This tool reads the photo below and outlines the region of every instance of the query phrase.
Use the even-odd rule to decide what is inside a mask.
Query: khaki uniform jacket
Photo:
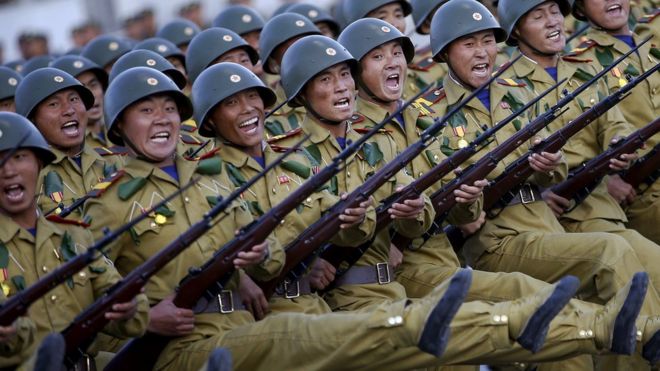
[[[410,70],[414,71],[417,78],[419,87],[422,88],[430,84],[436,84],[440,83],[447,72],[446,64],[437,63],[433,60],[430,45],[421,49],[417,50],[412,62],[407,66]]]
[[[266,119],[265,126],[267,137],[271,137],[281,135],[299,127],[305,116],[306,112],[303,107],[292,108],[285,104],[281,108],[274,112]],[[268,76],[273,76],[271,80],[268,84],[275,93],[277,98],[276,106],[287,100],[286,95],[280,82],[279,76],[267,75]]]
[[[626,122],[617,105],[609,110],[570,139],[562,149],[569,169],[575,168],[596,156],[608,148],[613,138],[626,136],[633,132],[634,128]],[[604,180],[579,206],[561,217],[577,221],[599,218],[622,221],[626,221],[625,213],[614,199],[609,194]],[[564,90],[573,91],[599,72],[589,63],[575,60],[571,58],[560,59],[557,66],[558,80],[567,79],[564,83],[543,98],[540,102],[542,107],[555,105],[560,98],[560,94]],[[549,126],[553,132],[563,127],[611,93],[603,80],[599,80],[564,107],[569,109],[552,122]],[[543,68],[527,57],[524,57],[504,73],[509,77],[525,81],[527,87],[534,95],[538,95],[555,84],[554,80]],[[515,57],[519,54],[517,50]]]
[[[270,171],[244,193],[244,199],[253,215],[255,220],[283,201],[304,182],[313,175],[311,168],[306,157],[294,153],[287,157],[283,164]],[[294,241],[305,229],[322,217],[324,211],[336,203],[340,199],[326,189],[313,193],[306,198],[301,205],[286,215],[278,228],[274,230],[274,235],[283,247]],[[264,170],[254,159],[241,150],[233,146],[224,143],[219,146],[217,154],[222,160],[228,174],[238,174],[230,178],[234,186],[238,187],[245,181],[256,176]],[[314,294],[293,299],[271,298],[271,308],[274,312],[281,311],[291,311],[309,313],[323,313],[329,310],[321,298]],[[331,240],[332,243],[343,246],[358,246],[371,238],[375,227],[375,212],[372,207],[364,222],[356,227],[339,231]],[[267,165],[275,161],[281,155],[265,144],[264,149],[264,158]]]
[[[363,150],[349,157],[344,168],[331,183],[337,184],[331,187],[331,191],[337,195],[343,192],[350,192],[363,183],[369,175],[374,173],[386,163],[393,159],[396,152],[396,146],[390,139],[384,136],[378,136],[367,142],[373,150],[381,155],[366,156]],[[394,282],[386,285],[373,284],[357,285],[346,285],[333,289],[326,294],[326,300],[334,310],[348,310],[359,309],[383,300],[395,300],[405,298],[405,289]],[[311,165],[327,166],[342,150],[338,143],[327,130],[318,125],[308,115],[302,125],[303,132],[311,134],[311,140],[314,149],[307,148],[306,152],[310,157]],[[388,231],[384,230],[377,234],[373,244],[355,264],[355,266],[373,266],[379,263],[388,262],[390,245]],[[398,220],[393,223],[394,228],[407,237],[414,238],[419,236],[430,227],[434,214],[433,210],[427,197],[424,212],[415,220]],[[377,202],[394,193],[397,185],[407,185],[413,180],[403,172],[399,172],[393,178],[376,191],[373,195]],[[361,136],[349,127],[346,133],[346,140],[357,141]],[[290,146],[298,140],[291,137],[276,144],[284,146]]]
[[[85,251],[93,243],[90,232],[82,228],[49,222],[43,217],[38,217],[36,237],[26,230],[21,228],[8,217],[0,214],[0,249],[6,253],[8,265],[3,268],[3,274],[8,278],[3,283],[3,289],[8,289],[8,298],[33,284],[74,256]],[[108,288],[122,278],[110,262],[104,258],[100,258],[30,306],[27,315],[36,327],[33,341],[29,345],[24,342],[21,353],[8,358],[0,358],[0,366],[16,365],[27,360],[44,337],[51,332],[64,330],[77,315],[103,295]],[[145,332],[148,320],[146,296],[138,295],[138,312],[135,317],[127,321],[111,321],[103,331],[119,338],[140,336]],[[97,350],[92,346],[89,352],[93,354]]]
[[[77,199],[84,196],[98,183],[121,167],[122,161],[118,156],[108,156],[102,157],[92,149],[85,146],[81,155],[81,167],[71,158],[59,150],[51,148],[56,156],[55,161],[42,169],[38,185],[39,195],[37,201],[38,205],[44,212],[48,212],[59,205],[53,199],[58,199],[59,195],[52,195],[56,190],[62,193],[61,201],[65,207],[69,206]]]
[[[449,122],[443,131],[443,137],[441,147],[448,155],[459,149],[461,141],[472,142],[483,130],[482,125],[490,127],[507,117],[531,98],[525,87],[505,85],[499,82],[493,82],[490,87],[490,111],[476,98],[467,103]],[[504,237],[528,230],[534,231],[563,232],[562,228],[545,202],[541,201],[505,207],[498,216],[492,219],[488,219],[481,229],[468,240],[465,247],[468,261],[473,261],[484,252],[496,249]],[[464,169],[502,143],[528,122],[528,113],[525,113],[496,133],[487,146],[472,157],[463,165]],[[450,107],[458,103],[470,93],[448,74],[443,83],[446,97],[433,107],[437,115],[444,115]],[[567,167],[564,162],[553,174],[535,173],[527,181],[543,189],[565,178],[567,172]],[[527,152],[532,142],[523,144],[510,154],[487,176],[487,180],[493,180],[502,173],[505,167]],[[542,137],[547,136],[548,132],[543,130],[536,135]],[[532,107],[529,115],[535,117],[537,113]]]

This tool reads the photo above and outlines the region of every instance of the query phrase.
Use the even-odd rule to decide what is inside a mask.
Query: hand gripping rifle
[[[660,176],[660,144],[656,144],[652,150],[643,157],[639,159],[628,169],[621,173],[621,178],[626,182],[638,190],[641,184],[652,185]]]
[[[32,285],[12,296],[5,301],[0,307],[0,326],[9,326],[20,316],[24,315],[27,311],[30,305],[43,296],[52,289],[59,285],[97,259],[100,255],[104,253],[104,248],[125,232],[139,223],[160,207],[164,205],[185,190],[197,182],[197,180],[193,180],[186,185],[139,215],[134,219],[115,230],[107,233],[99,240],[89,247],[86,252],[76,256],[59,267]]]
[[[105,318],[105,313],[110,310],[113,304],[129,301],[137,295],[150,278],[168,263],[174,259],[190,245],[219,222],[213,220],[219,215],[244,192],[275,167],[279,165],[286,157],[300,147],[307,138],[306,137],[288,150],[256,176],[252,178],[235,190],[227,198],[218,198],[218,203],[214,206],[197,222],[177,238],[137,268],[132,271],[121,280],[108,289],[106,293],[76,317],[70,325],[62,331],[66,343],[65,364],[70,369],[78,362],[94,339],[96,334],[110,321]],[[144,360],[151,359],[154,363],[159,354],[152,354],[148,351],[125,365],[125,369],[150,369],[154,366],[152,362],[150,366],[140,364]],[[230,256],[226,258],[226,263],[233,268],[232,262],[234,257],[241,251],[251,248],[254,244],[244,245],[231,252]]]

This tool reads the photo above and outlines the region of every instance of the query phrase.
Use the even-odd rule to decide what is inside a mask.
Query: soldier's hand
[[[631,185],[626,182],[618,175],[614,174],[607,178],[607,186],[608,192],[618,203],[623,204],[628,204],[632,203],[637,195],[635,189]]]
[[[105,318],[111,320],[125,321],[130,319],[134,317],[137,312],[138,305],[135,297],[131,301],[122,303],[117,303],[112,305],[112,310],[105,313]]]
[[[395,269],[403,262],[403,254],[394,244],[390,243],[389,257],[389,261],[388,262],[391,267]]]
[[[17,332],[16,328],[13,324],[9,326],[0,326],[0,343],[5,343],[9,341],[16,336]]]
[[[251,265],[261,264],[267,257],[269,253],[269,245],[267,241],[263,242],[254,246],[248,251],[242,251],[237,254],[237,258],[233,262],[236,269],[245,268]]]
[[[475,221],[465,224],[459,225],[457,226],[461,231],[464,237],[467,237],[475,233],[482,227],[485,222],[486,213],[483,210]]]
[[[570,201],[556,194],[549,189],[546,189],[542,194],[543,199],[553,212],[556,217],[561,216],[570,206]]]
[[[316,258],[309,274],[310,286],[314,289],[318,290],[322,290],[326,288],[335,278],[336,270],[334,266],[325,260],[321,258]]]
[[[621,171],[627,169],[634,161],[638,159],[637,153],[632,153],[628,154],[623,154],[618,157],[620,158],[611,158],[609,166],[613,171]],[[623,138],[617,137],[611,140],[611,142],[614,146],[617,142]]]
[[[171,295],[164,299],[156,305],[151,308],[149,312],[149,319],[148,330],[154,333],[167,336],[181,336],[191,334],[194,328],[194,314],[192,310],[183,308],[176,307],[173,302],[174,295]]]
[[[560,165],[562,157],[562,153],[560,152],[551,153],[545,152],[535,153],[528,157],[530,165],[534,171],[545,173],[549,173],[553,171]]]
[[[239,291],[246,309],[252,313],[256,320],[263,319],[265,315],[269,312],[269,306],[264,294],[260,287],[256,285],[252,279],[247,274],[242,274],[239,283]]]
[[[393,219],[415,219],[423,212],[424,206],[424,201],[421,196],[416,198],[412,199],[405,200],[404,203],[394,203],[388,210],[389,215]],[[396,189],[396,192],[400,192],[404,187],[399,185]]]
[[[484,179],[473,182],[475,183],[471,186],[466,184],[462,184],[459,188],[454,191],[454,195],[456,196],[456,202],[466,204],[473,204],[479,199],[484,187],[488,184],[488,181]]]
[[[363,222],[367,211],[367,208],[372,205],[373,202],[371,197],[366,201],[360,203],[359,207],[355,208],[349,208],[345,209],[343,213],[338,217],[343,222],[340,226],[341,229],[346,229],[359,224]],[[345,199],[347,196],[346,192],[341,195],[341,199]]]

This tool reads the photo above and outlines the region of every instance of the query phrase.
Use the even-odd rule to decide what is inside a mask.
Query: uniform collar
[[[222,141],[218,140],[218,146],[220,149],[218,155],[225,161],[231,164],[237,168],[241,168],[245,166],[248,166],[259,172],[263,170],[259,164],[250,156],[243,151],[236,147],[228,144],[227,142]],[[269,146],[264,142],[264,157]]]
[[[512,68],[516,76],[521,78],[525,77],[533,81],[540,81],[551,84],[555,83],[554,79],[534,60],[523,54],[522,58],[509,68]],[[512,55],[512,59],[522,54],[519,49],[516,49]],[[560,57],[557,67],[558,71],[560,70],[562,62]]]
[[[453,78],[449,72],[444,79],[443,84],[446,96],[448,106],[456,104],[468,96],[471,92],[465,87]],[[501,89],[497,89],[497,83],[493,82],[489,87],[490,91],[490,102],[498,102],[506,92],[502,92]],[[475,97],[463,107],[468,106],[476,110],[482,111],[484,113],[490,115],[490,113],[477,97]]]
[[[96,161],[104,161],[98,153],[92,149],[87,146],[83,146],[83,150],[80,154],[81,160],[81,173],[84,174],[89,170]],[[63,161],[69,161],[74,164],[76,162],[66,154],[58,149],[51,146],[51,150],[55,155],[55,159],[51,164],[55,165],[61,164]],[[76,164],[75,168],[78,169],[77,164]]]
[[[24,238],[35,244],[35,246],[41,246],[46,241],[51,238],[52,235],[63,235],[64,232],[55,224],[46,220],[44,216],[40,212],[37,221],[37,229],[36,242],[34,238],[28,231],[24,230],[8,216],[0,213],[0,225],[3,225],[0,229],[0,242],[7,244],[22,233]]]
[[[155,177],[161,180],[175,184],[177,186],[187,184],[190,180],[196,169],[196,162],[187,160],[177,154],[175,158],[174,164],[177,170],[179,181],[178,185],[174,179],[156,166],[146,161],[131,157],[129,157],[123,170],[129,175],[134,178],[144,178]]]
[[[389,112],[383,107],[374,102],[358,97],[357,102],[357,112],[376,124],[380,123],[384,119],[389,115]],[[405,130],[396,121],[391,121],[391,125],[388,127],[396,127],[396,130],[408,132],[415,129],[416,123],[419,116],[420,112],[411,106],[409,106],[401,113],[404,119]]]

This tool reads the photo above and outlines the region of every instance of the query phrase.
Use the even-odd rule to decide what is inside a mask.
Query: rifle
[[[246,182],[225,198],[218,197],[218,203],[204,214],[203,218],[148,260],[132,271],[121,280],[108,289],[106,293],[76,317],[68,327],[62,331],[66,344],[65,365],[70,368],[78,362],[94,339],[95,335],[109,322],[105,317],[105,313],[116,303],[130,300],[137,295],[149,279],[168,263],[174,259],[196,240],[222,220],[214,222],[215,218],[221,213],[244,192],[280,163],[289,155],[299,148],[309,137],[306,137],[280,156],[260,173]],[[233,251],[230,258],[223,262],[233,267],[232,262],[235,255],[239,252],[254,245],[243,245],[240,250]],[[153,357],[154,363],[157,358],[157,354]],[[138,367],[133,363],[130,368]],[[151,354],[145,352],[144,357]]]
[[[526,179],[533,174],[534,170],[530,167],[528,158],[534,153],[548,152],[552,153],[560,150],[570,138],[628,96],[629,92],[642,81],[657,71],[660,65],[656,65],[631,81],[581,114],[569,123],[546,138],[531,148],[529,152],[507,166],[503,173],[491,182],[484,190],[484,200],[483,209],[487,212],[505,207],[515,196]]]
[[[108,188],[110,184],[124,175],[124,170],[118,170],[92,187],[91,191],[84,195],[84,196],[77,199],[70,205],[61,210],[56,216],[64,218],[71,214],[75,210],[83,206],[86,201],[91,198],[98,198],[102,196]],[[61,207],[58,205],[44,214],[45,216],[49,216],[58,209]]]
[[[392,220],[389,216],[388,210],[395,203],[401,203],[406,200],[419,197],[427,189],[440,180],[479,151],[481,146],[498,131],[509,123],[552,91],[564,81],[560,81],[553,86],[546,90],[512,114],[492,127],[486,130],[476,138],[467,146],[459,150],[445,159],[428,172],[412,182],[400,191],[382,200],[376,211],[377,215],[376,234],[388,226]],[[321,256],[337,268],[341,262],[345,260],[352,266],[366,251],[370,247],[371,241],[350,250],[339,246],[326,246]],[[458,110],[453,110],[445,116],[447,119]],[[469,97],[461,103],[466,104],[472,98]],[[350,254],[348,259],[343,259],[346,254]],[[460,109],[460,103],[457,108]]]
[[[328,165],[297,188],[284,200],[257,219],[239,231],[236,237],[217,251],[211,259],[198,268],[191,268],[190,273],[180,281],[173,303],[179,308],[192,308],[203,297],[212,300],[219,300],[219,296],[225,284],[229,279],[234,269],[232,262],[237,253],[265,240],[270,233],[279,225],[281,220],[311,194],[315,192],[341,170],[341,164],[360,149],[367,139],[374,135],[387,122],[383,122],[356,141],[350,144]],[[106,369],[111,370],[120,370],[128,368],[150,369],[156,361],[160,354],[171,338],[148,332],[145,336],[132,340],[122,348],[112,360]]]
[[[18,150],[27,139],[29,137],[30,133],[28,133],[23,136],[15,146],[10,149],[8,153],[4,155],[0,161],[0,168],[2,168],[6,163]]]
[[[623,55],[607,67],[597,73],[594,77],[571,92],[564,89],[562,98],[552,107],[537,117],[486,155],[467,168],[453,180],[431,195],[431,200],[436,212],[436,218],[433,225],[423,238],[427,241],[430,236],[441,230],[442,223],[446,218],[450,210],[456,203],[453,193],[461,184],[472,184],[476,181],[485,178],[497,165],[501,161],[523,143],[527,141],[568,109],[564,107],[590,86],[650,39],[650,36],[634,48]],[[401,235],[395,235],[392,242],[401,248],[409,246],[410,240],[398,237]]]
[[[86,252],[76,256],[59,267],[29,287],[6,300],[0,307],[0,326],[9,326],[20,316],[24,315],[27,311],[30,305],[43,296],[48,292],[84,268],[99,257],[98,253],[104,254],[103,249],[119,236],[143,220],[157,209],[161,207],[185,190],[197,182],[196,178],[180,189],[149,209],[142,213],[134,219],[113,231],[105,233],[103,237],[88,248]]]
[[[611,158],[618,158],[620,155],[632,153],[643,145],[646,141],[660,130],[660,116],[644,127],[636,131],[625,138],[612,145],[608,149],[579,167],[575,170],[570,172],[566,180],[552,187],[552,192],[569,200],[573,199],[575,202],[575,206],[579,205],[596,187],[605,175],[612,173],[609,166]]]
[[[638,190],[641,184],[652,185],[660,176],[660,144],[656,144],[652,150],[643,157],[639,159],[628,169],[621,173],[621,178],[626,182]]]

